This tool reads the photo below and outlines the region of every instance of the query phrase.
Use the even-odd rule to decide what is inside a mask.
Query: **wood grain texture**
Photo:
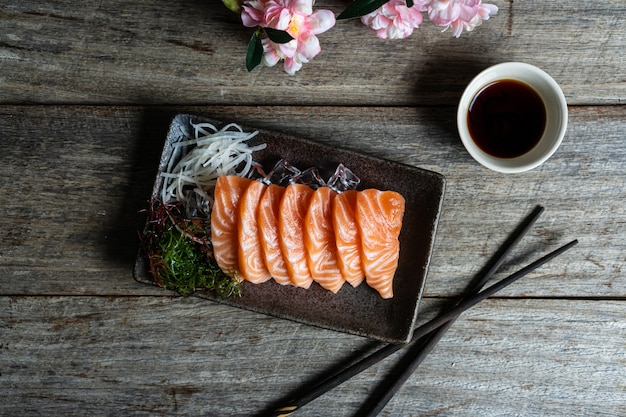
[[[109,415],[254,416],[322,371],[344,360],[372,350],[372,343],[364,339],[244,312],[194,298],[145,297],[16,297],[0,297],[0,370],[0,388],[5,395],[0,405],[0,415],[36,416],[44,409],[48,414],[105,416]],[[626,362],[623,355],[626,332],[622,302],[558,300],[490,300],[465,313],[383,412],[385,416],[429,415],[620,416],[626,412]],[[398,361],[397,354],[303,408],[298,416],[350,416]]]
[[[446,195],[418,322],[425,322],[450,304],[524,216],[540,203],[546,211],[502,268],[497,279],[576,237],[580,243],[566,254],[465,313],[383,411],[385,417],[430,416],[626,416],[626,320],[624,315],[626,243],[626,101],[626,3],[622,0],[577,1],[493,0],[500,12],[476,30],[457,39],[426,22],[405,41],[380,41],[358,21],[343,21],[319,37],[323,52],[293,77],[276,67],[245,71],[245,49],[252,32],[218,0],[3,1],[0,14],[0,300],[0,415],[131,416],[255,416],[344,362],[374,351],[376,341],[266,316],[191,297],[185,298],[132,280],[132,271],[146,207],[169,123],[177,113],[190,113],[280,132],[438,172],[447,178]],[[455,107],[466,84],[483,68],[505,61],[525,61],[543,68],[561,85],[571,109],[568,130],[560,150],[539,169],[508,176],[486,170],[471,159],[457,138]],[[303,408],[298,416],[352,416],[400,360],[398,353]],[[315,6],[339,13],[350,1],[319,0]]]
[[[0,153],[0,173],[3,179],[3,195],[13,197],[4,201],[0,221],[0,270],[6,278],[0,281],[0,294],[154,294],[157,290],[136,284],[130,275],[138,243],[136,232],[142,228],[143,216],[138,212],[147,205],[168,123],[177,112],[190,112],[284,132],[442,173],[447,179],[447,190],[426,289],[426,296],[452,296],[461,292],[470,276],[477,272],[513,228],[537,203],[546,206],[546,213],[502,270],[509,273],[576,237],[581,243],[571,252],[503,292],[505,296],[625,298],[626,292],[622,269],[626,251],[625,166],[620,156],[626,154],[622,132],[626,131],[626,117],[620,107],[572,107],[568,135],[555,156],[537,170],[518,175],[499,174],[484,169],[470,158],[454,134],[452,108],[226,107],[178,108],[5,106],[0,108],[0,129],[14,144]]]
[[[182,2],[162,0],[107,1],[84,0],[78,8],[71,2],[35,2],[8,0],[0,12],[3,29],[0,35],[0,100],[4,103],[167,104],[406,105],[455,104],[470,79],[486,66],[506,61],[525,61],[542,67],[560,83],[570,104],[623,104],[626,96],[625,61],[626,38],[625,3],[621,0],[602,0],[593,2],[493,1],[499,8],[499,13],[475,31],[455,38],[426,21],[410,38],[400,41],[381,41],[358,21],[341,21],[330,31],[319,36],[323,52],[295,76],[289,77],[279,67],[258,69],[249,74],[244,66],[245,49],[253,30],[243,27],[238,16],[226,10],[219,0],[195,0]],[[319,1],[316,6],[340,13],[348,2]]]

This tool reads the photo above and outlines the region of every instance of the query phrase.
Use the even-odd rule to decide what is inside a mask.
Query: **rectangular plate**
[[[393,343],[407,343],[411,338],[429,264],[444,195],[445,179],[441,174],[324,145],[279,133],[259,130],[259,134],[248,143],[267,143],[267,148],[256,153],[254,159],[262,164],[265,171],[269,172],[276,162],[282,158],[301,170],[315,166],[326,180],[341,162],[361,179],[359,189],[374,188],[382,190],[393,190],[402,194],[406,201],[405,213],[400,238],[400,258],[393,285],[394,298],[382,299],[377,292],[364,283],[355,288],[346,283],[338,293],[334,294],[315,283],[308,289],[280,285],[272,280],[259,284],[244,283],[242,297],[222,299],[205,292],[197,292],[198,296],[226,304],[282,318]],[[163,151],[153,192],[154,197],[162,181],[160,174],[164,169],[175,143],[186,133],[188,137],[194,137],[189,122],[209,122],[219,127],[225,124],[213,120],[182,114],[176,116],[171,124]],[[141,253],[137,259],[134,272],[135,280],[144,283],[156,284],[148,270],[146,261]],[[255,130],[244,127],[246,131]]]

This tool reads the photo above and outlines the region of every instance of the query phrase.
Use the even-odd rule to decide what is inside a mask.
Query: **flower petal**
[[[403,0],[389,0],[387,3],[375,11],[362,17],[361,21],[376,32],[377,37],[384,39],[401,39],[410,36],[415,28],[419,27],[423,20],[422,15],[418,9],[414,7],[408,7]]]
[[[315,57],[321,50],[318,38],[313,34],[309,33],[301,36],[298,40],[297,56],[301,59],[300,60],[305,62]]]
[[[302,63],[292,58],[287,58],[285,59],[284,68],[285,72],[286,72],[290,75],[294,75],[297,71],[301,69],[302,65]]]
[[[268,39],[263,39],[262,42],[263,48],[263,52],[264,50],[262,61],[265,66],[271,67],[275,65],[284,57],[276,47],[276,44],[272,42]]]
[[[309,31],[314,34],[319,34],[324,32],[330,29],[335,25],[336,21],[334,13],[328,10],[318,10],[307,17],[306,22],[307,27]]]
[[[287,0],[288,6],[291,12],[297,12],[304,15],[309,15],[313,13],[312,7],[313,5],[313,0]]]
[[[242,5],[242,9],[241,18],[244,26],[249,27],[255,27],[264,24],[264,15],[263,10],[264,6],[261,1],[247,1]]]

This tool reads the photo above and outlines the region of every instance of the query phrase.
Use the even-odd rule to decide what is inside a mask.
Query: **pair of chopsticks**
[[[461,300],[453,308],[415,329],[410,344],[388,344],[361,360],[330,376],[314,386],[301,396],[291,400],[266,415],[270,417],[285,417],[327,392],[394,353],[405,347],[409,349],[398,367],[372,396],[365,403],[359,416],[372,417],[378,415],[395,394],[422,362],[462,312],[477,304],[563,253],[579,242],[574,240],[553,251],[484,290],[482,288],[500,267],[509,253],[530,229],[544,210],[542,206],[537,206],[513,232],[469,286]]]

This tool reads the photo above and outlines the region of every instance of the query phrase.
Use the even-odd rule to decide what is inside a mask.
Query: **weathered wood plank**
[[[578,238],[581,243],[568,254],[503,292],[506,296],[625,297],[626,290],[622,269],[625,259],[626,226],[625,142],[626,116],[621,107],[571,107],[571,122],[565,142],[553,158],[537,170],[517,175],[505,175],[487,171],[472,160],[455,137],[452,108],[218,107],[184,108],[89,107],[5,107],[0,108],[0,128],[6,141],[13,143],[0,154],[0,171],[4,199],[0,221],[0,274],[0,294],[158,294],[158,290],[136,284],[130,275],[137,248],[136,230],[142,227],[143,217],[137,212],[146,205],[169,119],[178,112],[192,111],[227,120],[285,132],[443,173],[448,181],[442,216],[426,288],[426,296],[448,296],[458,294],[523,216],[539,203],[548,209],[505,268],[508,273],[572,238]]]
[[[168,415],[251,416],[267,407],[331,366],[373,348],[368,340],[250,313],[193,298],[137,297],[18,297],[0,297],[0,388],[4,394],[0,414],[28,416],[42,413],[72,415]],[[489,300],[464,314],[383,412],[385,416],[428,415],[461,416],[473,415],[576,416],[623,416],[626,410],[626,362],[623,357],[626,331],[622,302],[549,300]],[[302,409],[298,416],[352,416],[371,390],[378,385],[399,359],[397,354]]]
[[[570,104],[623,104],[626,93],[624,74],[626,42],[625,5],[622,0],[601,0],[586,4],[573,0],[563,2],[494,0],[500,12],[476,30],[457,39],[426,22],[410,38],[400,41],[381,41],[358,21],[340,22],[330,31],[319,36],[323,52],[294,77],[289,77],[279,67],[259,69],[247,74],[244,64],[245,48],[253,30],[243,27],[238,16],[226,10],[219,0],[174,2],[164,0],[110,1],[104,6],[97,0],[84,0],[78,8],[74,2],[48,2],[10,1],[0,11],[3,30],[0,36],[0,64],[1,68],[0,99],[2,103],[171,104],[272,104],[427,105],[456,103],[464,86],[479,71],[492,64],[513,60],[527,61],[545,69],[560,83]],[[315,5],[339,13],[348,2],[320,1]]]
[[[194,298],[182,298],[134,281],[131,274],[143,217],[139,212],[149,195],[169,121],[176,113],[189,112],[282,132],[443,173],[449,182],[419,322],[427,321],[464,287],[517,223],[536,204],[545,204],[546,212],[503,269],[501,275],[576,237],[581,243],[564,256],[464,314],[381,415],[390,416],[427,415],[626,416],[626,322],[624,318],[626,242],[626,127],[625,96],[626,4],[621,0],[600,0],[592,3],[494,0],[501,12],[474,32],[455,39],[426,23],[406,41],[379,41],[357,21],[343,22],[320,37],[323,53],[292,78],[276,67],[245,72],[244,53],[251,32],[217,0],[166,1],[40,2],[10,0],[0,7],[0,126],[3,147],[0,157],[0,358],[0,415],[171,415],[248,416],[267,408],[327,369],[375,348],[370,340],[274,318]],[[547,164],[532,172],[508,176],[484,170],[468,156],[456,136],[455,105],[466,83],[487,65],[510,60],[528,61],[545,69],[560,83],[571,106],[570,125],[563,146]],[[307,406],[299,416],[352,415],[400,358],[398,354]],[[349,2],[320,1],[317,6],[339,12]]]

